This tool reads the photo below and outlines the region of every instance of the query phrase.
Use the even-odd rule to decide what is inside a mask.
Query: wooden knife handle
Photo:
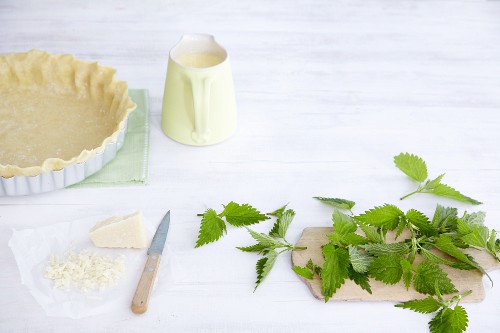
[[[150,296],[155,279],[158,269],[161,257],[161,255],[156,253],[149,254],[145,265],[144,270],[138,283],[137,288],[132,301],[131,308],[132,311],[137,314],[141,314],[147,311]]]

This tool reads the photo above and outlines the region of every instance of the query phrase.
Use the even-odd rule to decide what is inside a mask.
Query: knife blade
[[[161,257],[169,228],[170,220],[170,211],[168,211],[163,218],[156,231],[151,244],[147,252],[148,257],[142,274],[137,286],[132,302],[131,307],[132,312],[139,314],[146,312],[148,307],[149,301],[153,286],[159,266]]]

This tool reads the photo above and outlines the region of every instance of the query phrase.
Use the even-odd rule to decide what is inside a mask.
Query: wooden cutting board
[[[428,296],[416,292],[412,285],[407,292],[403,282],[393,285],[388,285],[370,278],[372,294],[370,294],[351,281],[347,279],[344,285],[338,289],[331,299],[335,300],[352,301],[396,301],[401,302],[419,298],[424,298]],[[322,246],[328,243],[327,235],[333,232],[333,228],[327,227],[312,227],[304,229],[301,237],[296,245],[306,247],[306,250],[298,251],[292,251],[292,261],[293,265],[304,267],[310,258],[317,265],[323,266],[324,261],[322,250]],[[444,265],[440,265],[450,278],[460,293],[470,290],[473,290],[472,294],[463,299],[464,302],[479,302],[483,300],[485,296],[482,274],[478,270],[467,271],[455,269]],[[464,252],[472,255],[480,265],[487,271],[491,271],[496,269],[500,269],[500,264],[488,253],[472,249],[466,249]],[[311,291],[314,296],[319,299],[325,299],[321,292],[321,284],[319,279],[316,275],[312,281],[301,277]],[[415,263],[419,263],[422,259],[418,254]],[[387,240],[392,239],[394,235],[388,234]],[[485,283],[491,283],[486,277]],[[404,239],[404,234],[398,239]]]

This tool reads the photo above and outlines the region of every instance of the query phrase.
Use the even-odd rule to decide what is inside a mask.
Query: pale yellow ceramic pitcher
[[[198,146],[216,144],[230,137],[236,129],[236,107],[234,87],[229,59],[226,50],[217,43],[212,35],[205,34],[189,34],[183,36],[178,44],[171,49],[169,57],[162,110],[162,129],[171,138],[181,143]]]

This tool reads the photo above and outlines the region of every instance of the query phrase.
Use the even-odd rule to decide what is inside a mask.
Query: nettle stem
[[[296,250],[305,250],[308,248],[306,247],[298,247],[296,246],[290,245],[285,247],[284,246],[283,250],[281,250],[278,254],[284,253],[284,252]]]
[[[290,243],[285,239],[282,240],[286,243],[286,246],[287,250],[305,250],[308,248],[306,247],[302,247],[296,246]]]
[[[468,291],[463,293],[459,295],[458,295],[460,299],[465,297],[471,294],[472,294],[472,290],[468,290]]]
[[[472,289],[461,294],[455,296],[447,301],[445,301],[445,305],[450,308],[456,306],[461,300],[463,298],[471,294],[472,294]]]
[[[413,263],[416,255],[418,251],[421,247],[419,240],[416,237],[416,233],[415,228],[412,223],[407,222],[407,227],[411,233],[411,253],[408,258],[408,259],[412,265]]]
[[[423,189],[419,187],[418,189],[400,198],[400,200],[403,200],[408,197],[417,193],[420,193],[422,190]]]

